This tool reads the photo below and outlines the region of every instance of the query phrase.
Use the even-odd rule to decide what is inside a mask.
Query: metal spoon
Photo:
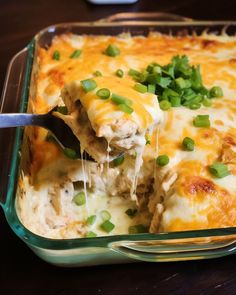
[[[70,128],[65,124],[63,120],[52,115],[52,111],[45,114],[40,114],[18,113],[14,113],[0,114],[0,128],[19,127],[27,126],[32,125],[43,127],[50,131],[55,138],[60,147],[64,149],[69,148],[75,150],[78,158],[81,158],[81,154],[80,143],[76,136],[75,136]],[[89,159],[90,160],[94,160],[89,156],[83,154],[83,158]]]

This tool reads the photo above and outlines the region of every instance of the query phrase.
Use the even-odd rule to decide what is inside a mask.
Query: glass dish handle
[[[26,59],[28,52],[28,48],[24,48],[12,58],[8,66],[2,93],[0,107],[0,113],[20,112],[21,105],[22,91],[24,80],[24,76],[26,64]],[[6,200],[7,193],[11,185],[10,183],[12,162],[13,156],[13,149],[15,140],[15,136],[17,131],[14,129],[0,129],[0,162],[3,163],[0,170],[0,204],[4,207]]]
[[[209,241],[209,238],[205,238],[205,242],[203,241],[198,241],[198,238],[194,238],[189,241],[186,239],[163,240],[157,241],[124,241],[114,242],[109,245],[110,248],[116,252],[134,260],[152,262],[184,261],[190,260],[205,259],[220,257],[235,253],[236,251],[236,238],[227,238],[226,240],[224,236],[224,239],[220,241]]]
[[[132,21],[178,21],[182,22],[193,21],[193,19],[175,14],[163,12],[126,12],[122,13],[118,13],[99,20],[99,22],[113,22]]]

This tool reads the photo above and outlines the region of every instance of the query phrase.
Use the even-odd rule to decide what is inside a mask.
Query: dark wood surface
[[[167,263],[143,263],[122,265],[102,266],[72,269],[57,268],[42,261],[33,254],[13,233],[6,222],[2,209],[0,211],[0,294],[36,294],[55,294],[59,295],[66,294],[104,294],[113,295],[138,294],[142,295],[153,294],[236,294],[236,255],[213,260]],[[154,11],[159,11],[175,13],[197,19],[207,19],[212,20],[219,19],[236,20],[236,0],[230,0],[155,0],[141,0],[133,5],[97,6],[89,4],[84,0],[39,0],[35,1],[17,0],[0,0],[0,90],[2,87],[7,65],[10,59],[14,54],[25,46],[36,32],[48,25],[60,22],[94,20],[119,12]]]

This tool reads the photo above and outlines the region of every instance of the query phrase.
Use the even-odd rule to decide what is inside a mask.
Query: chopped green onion
[[[122,78],[124,75],[124,73],[122,69],[118,69],[116,72],[116,76]]]
[[[146,233],[148,232],[148,227],[142,224],[137,224],[139,225],[135,225],[131,226],[128,228],[129,234],[133,234]]]
[[[114,57],[120,54],[120,50],[119,49],[116,45],[112,44],[109,44],[104,53],[108,56],[113,57]]]
[[[157,157],[156,160],[157,165],[162,166],[166,166],[169,162],[169,157],[166,155],[161,155]]]
[[[155,94],[156,88],[155,84],[148,84],[147,92],[148,91],[150,93]]]
[[[95,71],[93,75],[96,77],[102,76],[102,73],[101,72],[97,70],[98,71]]]
[[[222,178],[230,174],[229,170],[228,172],[228,167],[224,164],[219,162],[215,162],[215,163],[209,166],[209,170],[211,174],[218,178]]]
[[[156,83],[163,88],[167,88],[170,84],[171,82],[171,78],[169,77],[164,77],[158,76],[157,81]]]
[[[192,138],[186,137],[185,137],[182,142],[182,147],[183,145],[184,150],[189,151],[193,151],[194,149],[194,144],[195,144],[194,140],[190,139]]]
[[[136,209],[129,208],[131,209],[127,209],[125,212],[130,218],[134,218],[137,213],[138,210]]]
[[[210,107],[212,105],[212,101],[208,98],[204,98],[202,102],[202,104],[206,107]]]
[[[82,88],[83,88],[85,92],[89,92],[93,90],[97,87],[96,81],[92,79],[86,79],[81,81]]]
[[[150,145],[151,143],[150,138],[148,134],[145,134],[146,145]]]
[[[199,109],[201,106],[201,104],[199,103],[195,103],[193,102],[189,104],[189,108],[193,110]]]
[[[158,74],[149,74],[147,77],[147,83],[151,84],[155,84],[153,85],[157,84],[158,77],[160,77],[160,75]]]
[[[132,114],[134,110],[132,110],[134,109],[130,107],[126,104],[119,104],[118,107],[119,105],[119,109],[126,113],[131,114]]]
[[[172,107],[177,107],[181,106],[181,98],[176,96],[170,98],[170,102]]]
[[[76,151],[70,148],[64,148],[63,151],[64,155],[71,159],[78,159],[78,156]]]
[[[77,58],[81,55],[82,51],[80,50],[76,50],[70,55],[70,58],[74,59],[72,58]]]
[[[111,214],[106,210],[102,210],[100,213],[100,215],[103,221],[110,220],[111,218]]]
[[[194,119],[193,121],[193,125],[196,127],[206,127],[206,128],[210,127],[210,122],[209,115],[197,115]]]
[[[119,156],[121,157],[118,157],[111,162],[114,164],[114,166],[118,166],[122,164],[124,161],[124,156]]]
[[[211,88],[210,91],[210,96],[211,98],[218,97],[216,98],[221,97],[223,96],[223,92],[222,88],[218,86],[215,86]]]
[[[97,234],[91,231],[88,231],[86,234],[86,238],[90,238],[97,237]]]
[[[169,101],[165,100],[161,101],[159,104],[161,109],[163,110],[167,110],[171,108],[171,103]]]
[[[66,106],[57,106],[56,111],[64,115],[67,115],[68,114],[68,110]]]
[[[176,85],[181,89],[188,88],[192,87],[191,86],[191,82],[188,80],[183,79],[185,78],[180,77],[176,79],[175,80]]]
[[[59,61],[60,59],[60,53],[57,49],[56,51],[54,51],[52,58],[55,60]]]
[[[78,206],[84,205],[86,202],[86,197],[84,192],[80,192],[76,194],[73,198],[73,202]]]
[[[92,215],[88,217],[86,221],[87,224],[89,225],[93,225],[95,223],[96,219],[96,215]]]
[[[129,99],[120,95],[113,93],[112,92],[111,99],[114,103],[115,103],[119,105],[120,104],[125,104],[129,106],[132,105],[132,101]]]
[[[141,77],[142,73],[134,69],[130,69],[128,72],[128,75],[132,77],[133,79],[137,80]]]
[[[108,99],[110,96],[110,90],[106,88],[103,88],[99,89],[96,93],[96,95],[100,98],[104,100]]]
[[[146,93],[147,91],[147,86],[140,83],[136,83],[134,86],[134,89],[139,92],[142,93]]]
[[[101,229],[108,233],[109,233],[114,229],[115,225],[111,222],[108,220],[105,221],[100,225]]]

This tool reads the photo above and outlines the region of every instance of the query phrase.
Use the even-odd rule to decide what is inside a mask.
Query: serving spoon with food
[[[81,155],[81,150],[80,143],[76,136],[75,136],[70,128],[65,124],[63,120],[57,117],[52,115],[53,110],[48,113],[44,114],[17,113],[12,113],[0,114],[0,128],[19,127],[27,126],[31,125],[38,126],[45,128],[50,131],[57,142],[62,149],[66,151],[70,150],[76,152],[76,158],[85,158],[90,160],[94,160],[86,154]]]
[[[81,155],[81,146],[79,141],[70,128],[63,120],[57,117],[52,114],[55,110],[55,108],[49,112],[45,114],[18,113],[6,113],[0,114],[0,128],[20,127],[29,126],[39,126],[49,130],[59,145],[69,157],[76,159],[83,159],[91,161],[95,160],[87,153],[84,151]],[[110,158],[112,160],[119,158],[124,155],[121,151]]]

